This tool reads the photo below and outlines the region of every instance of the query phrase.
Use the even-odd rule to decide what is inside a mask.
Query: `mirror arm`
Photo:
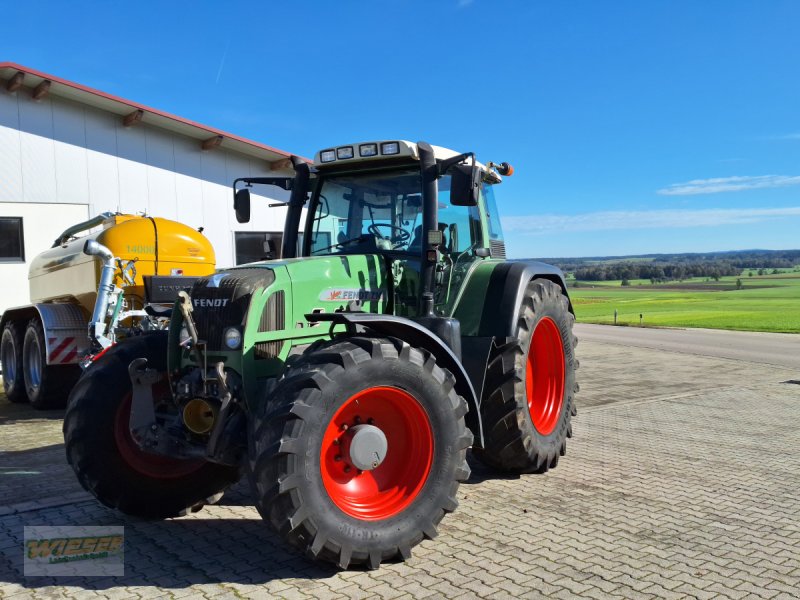
[[[471,157],[473,158],[473,165],[474,163],[474,152],[466,152],[450,158],[438,161],[438,168],[440,176],[445,174],[452,166],[461,162]]]

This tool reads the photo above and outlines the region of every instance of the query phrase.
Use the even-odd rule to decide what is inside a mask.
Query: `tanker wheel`
[[[3,371],[3,386],[6,396],[11,403],[22,403],[28,401],[24,379],[24,372],[22,367],[23,347],[23,335],[18,325],[13,322],[7,322],[4,327],[0,339],[0,361]]]
[[[312,558],[332,562],[345,569],[354,564],[376,569],[382,561],[410,558],[412,546],[436,535],[436,527],[446,513],[457,508],[456,492],[460,483],[470,476],[465,456],[473,435],[465,428],[466,401],[455,392],[453,375],[437,366],[434,357],[399,340],[356,337],[310,347],[305,356],[289,368],[259,415],[254,416],[250,431],[250,460],[251,482],[259,513],[290,545]]]
[[[173,459],[143,452],[132,439],[128,426],[132,388],[127,367],[134,358],[148,358],[148,367],[166,371],[167,332],[156,332],[124,340],[103,354],[85,373],[71,393],[63,425],[67,457],[83,487],[105,505],[131,515],[155,519],[173,517],[199,510],[203,505],[218,501],[225,489],[239,478],[239,469],[198,460]]]
[[[44,330],[40,318],[34,318],[29,321],[25,332],[23,344],[22,369],[26,393],[31,405],[38,410],[61,408],[65,406],[70,391],[77,381],[81,374],[79,366],[75,364],[71,365],[47,365],[47,359]]]
[[[541,473],[557,466],[559,458],[566,453],[566,439],[572,435],[571,417],[575,415],[575,395],[578,390],[575,374],[578,364],[574,352],[577,340],[572,332],[575,317],[569,312],[568,301],[558,285],[546,279],[534,279],[528,284],[519,313],[516,336],[499,342],[489,359],[481,407],[484,430],[484,447],[473,451],[475,456],[489,466],[504,471],[520,473]]]

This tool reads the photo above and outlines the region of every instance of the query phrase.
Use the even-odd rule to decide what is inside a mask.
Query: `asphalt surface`
[[[266,526],[253,507],[249,487],[243,479],[216,504],[186,517],[152,523],[127,517],[103,507],[80,488],[64,458],[60,411],[41,412],[0,399],[0,598],[358,598],[617,598],[735,598],[796,599],[800,583],[800,449],[800,386],[788,382],[799,379],[797,368],[765,363],[757,351],[749,359],[718,356],[732,343],[753,347],[774,336],[723,332],[712,344],[699,332],[632,330],[578,326],[581,389],[573,437],[557,468],[543,475],[502,476],[471,459],[472,476],[458,491],[459,508],[440,524],[438,538],[420,543],[409,562],[383,565],[378,571],[339,571],[290,552]],[[25,578],[22,571],[23,527],[27,525],[123,525],[125,529],[125,575],[120,577]],[[656,350],[647,344],[674,344]]]
[[[585,324],[577,324],[575,329],[580,340],[633,347],[647,348],[701,356],[724,358],[755,363],[796,368],[800,379],[800,334],[763,333],[699,329],[681,329],[629,327]]]

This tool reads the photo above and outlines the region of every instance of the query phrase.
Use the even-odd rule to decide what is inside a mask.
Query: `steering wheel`
[[[394,247],[400,246],[409,240],[411,236],[409,232],[401,227],[386,223],[373,223],[368,226],[367,231],[371,234],[383,240],[390,240]],[[379,231],[381,227],[390,229],[391,231],[388,238]]]

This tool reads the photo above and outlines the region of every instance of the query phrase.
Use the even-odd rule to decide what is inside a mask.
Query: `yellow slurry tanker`
[[[52,247],[33,258],[29,272],[31,304],[6,310],[0,319],[0,359],[3,369],[3,385],[8,398],[14,402],[30,401],[36,409],[62,406],[79,375],[81,362],[124,338],[149,330],[165,328],[173,302],[178,292],[191,286],[195,277],[209,275],[215,271],[215,256],[211,244],[200,232],[180,223],[156,217],[105,213],[67,229],[55,241]]]

